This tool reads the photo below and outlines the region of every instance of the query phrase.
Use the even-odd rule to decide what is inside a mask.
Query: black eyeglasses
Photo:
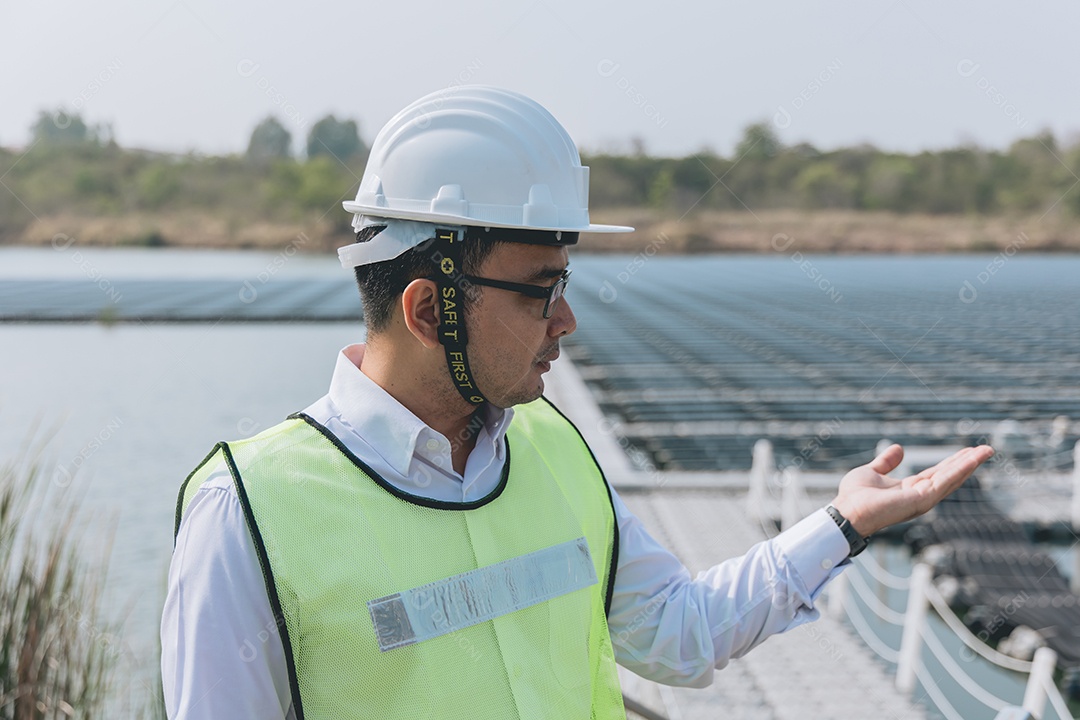
[[[571,271],[567,268],[554,284],[548,287],[490,279],[471,275],[463,275],[464,279],[474,284],[493,287],[519,293],[533,298],[546,300],[542,316],[546,319],[550,318],[557,306],[565,291]]]

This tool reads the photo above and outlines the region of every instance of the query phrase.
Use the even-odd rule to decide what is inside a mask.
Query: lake
[[[569,296],[579,320],[579,340],[569,348],[609,414],[627,424],[628,432],[657,466],[694,469],[744,463],[739,437],[751,441],[771,427],[783,434],[800,422],[804,434],[787,437],[791,454],[823,423],[842,413],[849,443],[835,447],[834,457],[855,451],[901,421],[889,408],[913,393],[916,400],[901,407],[916,435],[946,430],[953,441],[957,422],[966,418],[986,432],[1000,417],[1015,416],[1035,430],[1047,426],[1055,413],[1080,417],[1080,258],[1068,256],[860,257],[796,257],[786,252],[752,257],[575,256]],[[45,439],[55,485],[84,500],[94,538],[114,522],[116,531],[110,564],[109,599],[114,615],[126,619],[121,641],[136,696],[156,674],[157,627],[171,547],[176,491],[184,478],[218,440],[251,436],[326,393],[337,350],[365,337],[360,320],[334,323],[102,323],[0,324],[0,458],[11,460]],[[225,280],[237,287],[273,266],[279,254],[244,252],[2,248],[0,252],[0,280],[91,282],[103,296],[134,281]],[[334,258],[296,255],[280,266],[268,281],[350,282]],[[735,440],[725,445],[672,423],[682,418],[708,424],[724,416]],[[843,371],[807,378],[799,368],[821,366]]]

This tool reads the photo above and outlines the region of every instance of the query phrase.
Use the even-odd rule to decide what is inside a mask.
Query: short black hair
[[[355,276],[362,300],[364,317],[369,333],[379,333],[389,328],[396,300],[412,280],[434,275],[434,268],[430,256],[430,245],[424,243],[391,260],[355,267]],[[490,239],[469,238],[462,248],[462,273],[474,274],[495,248],[506,241],[495,236]],[[385,229],[386,225],[373,225],[361,229],[357,234],[357,242],[368,242]],[[463,293],[462,312],[467,315],[473,300],[469,292]]]

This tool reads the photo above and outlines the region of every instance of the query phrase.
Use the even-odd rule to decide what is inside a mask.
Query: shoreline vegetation
[[[793,252],[855,254],[969,253],[1026,252],[1080,252],[1080,222],[1059,218],[900,214],[844,210],[764,210],[751,215],[734,211],[706,211],[679,220],[644,208],[603,209],[591,213],[593,222],[632,225],[635,233],[585,236],[574,253],[615,253],[680,254]],[[324,219],[308,223],[257,221],[245,224],[209,213],[134,213],[118,217],[84,216],[66,213],[38,217],[17,235],[0,236],[0,244],[27,246],[66,246],[72,241],[83,247],[161,247],[201,249],[245,249],[277,251],[289,246],[300,252],[330,253],[354,240],[351,233]]]
[[[47,458],[48,442],[35,441],[36,432],[28,436],[26,453],[14,458],[0,458],[0,720],[47,720],[125,717],[140,720],[164,720],[165,714],[160,683],[132,681],[133,673],[140,662],[123,637],[124,626],[109,603],[106,586],[114,523],[83,509],[83,498],[70,492],[71,472]]]
[[[592,221],[635,226],[635,234],[593,235],[581,243],[579,251],[666,254],[741,252],[864,253],[1080,252],[1080,142],[1064,146],[1048,130],[1017,141],[1004,151],[966,146],[911,154],[889,152],[866,145],[823,151],[807,144],[783,145],[770,123],[750,124],[729,158],[706,149],[682,158],[651,157],[639,140],[627,155],[582,153],[589,168]],[[32,141],[23,149],[0,148],[0,245],[58,245],[251,249],[329,252],[353,241],[349,216],[340,205],[355,194],[368,152],[355,122],[327,116],[310,126],[302,158],[293,153],[291,133],[272,116],[254,128],[246,153],[233,155],[169,154],[120,147],[109,126],[89,126],[77,115],[42,112],[31,129]]]
[[[37,455],[31,462],[5,463],[0,467],[0,664],[0,718],[14,720],[74,717],[104,718],[107,696],[117,668],[114,628],[105,621],[102,606],[106,568],[87,558],[74,502],[59,491]]]

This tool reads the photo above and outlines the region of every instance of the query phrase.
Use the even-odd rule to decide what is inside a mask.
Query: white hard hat
[[[518,93],[486,86],[460,86],[429,94],[400,111],[382,129],[374,142],[355,201],[343,202],[344,209],[366,219],[385,218],[454,225],[570,232],[631,232],[633,227],[590,224],[588,212],[589,168],[582,166],[577,148],[564,128],[540,104]],[[358,216],[353,225],[365,224]]]

